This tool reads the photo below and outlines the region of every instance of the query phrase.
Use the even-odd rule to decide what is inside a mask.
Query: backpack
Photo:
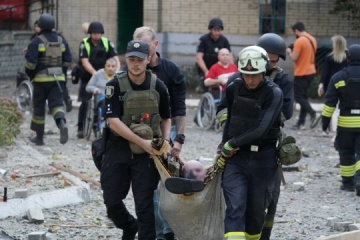
[[[92,157],[95,165],[98,170],[101,171],[102,163],[106,148],[106,144],[108,139],[110,129],[108,127],[104,127],[102,136],[92,142],[91,149]]]
[[[300,149],[296,144],[296,141],[294,137],[290,136],[286,136],[280,141],[279,145],[279,149],[278,153],[280,161],[283,165],[289,165],[297,163],[301,158],[302,157],[302,153]]]

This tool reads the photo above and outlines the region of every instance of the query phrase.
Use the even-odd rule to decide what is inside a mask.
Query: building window
[[[259,16],[260,16],[259,33],[262,34],[272,32],[272,33],[283,34],[285,33],[285,24],[286,4],[286,0],[259,0],[259,7],[260,11]]]

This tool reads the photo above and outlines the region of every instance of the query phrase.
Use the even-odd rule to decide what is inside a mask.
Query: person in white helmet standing
[[[219,166],[224,166],[222,186],[226,203],[225,228],[224,240],[254,239],[260,239],[261,233],[265,219],[265,211],[269,204],[274,186],[278,166],[277,157],[277,143],[279,139],[281,122],[281,112],[283,101],[282,90],[269,79],[265,78],[266,71],[269,66],[269,58],[267,52],[259,46],[249,46],[239,52],[238,69],[240,73],[240,78],[238,78],[226,88],[226,98],[228,109],[228,117],[226,121],[222,140],[225,144],[222,148]]]

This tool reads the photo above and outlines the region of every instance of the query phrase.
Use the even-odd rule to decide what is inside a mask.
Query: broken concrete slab
[[[360,230],[357,231],[354,231],[343,233],[333,235],[329,236],[322,236],[314,240],[355,240],[360,239]]]
[[[63,189],[31,195],[25,199],[9,199],[6,203],[1,201],[0,206],[0,220],[10,216],[22,216],[26,213],[29,208],[34,207],[40,206],[43,208],[51,208],[64,206],[66,205],[83,203],[90,198],[84,192],[89,192],[89,185],[85,189],[82,185],[77,187],[70,187]]]

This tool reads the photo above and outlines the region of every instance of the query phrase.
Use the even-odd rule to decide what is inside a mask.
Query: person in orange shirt
[[[301,22],[297,22],[291,27],[297,39],[295,41],[292,47],[288,47],[286,51],[290,58],[294,63],[294,94],[295,100],[300,106],[300,112],[299,117],[297,123],[292,127],[295,129],[305,129],[305,121],[308,113],[311,117],[311,121],[310,128],[315,128],[321,118],[321,114],[316,112],[311,106],[308,100],[308,92],[310,85],[314,78],[316,73],[315,62],[315,55],[317,47],[317,43],[315,38],[311,35],[305,31],[305,25]]]

